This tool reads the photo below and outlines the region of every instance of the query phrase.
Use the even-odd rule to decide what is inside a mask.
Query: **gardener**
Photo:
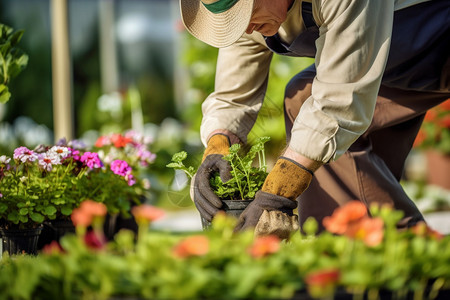
[[[209,221],[223,205],[210,189],[209,180],[212,172],[219,171],[225,181],[229,176],[229,165],[221,159],[231,143],[244,143],[261,107],[267,85],[269,66],[273,53],[299,57],[315,57],[315,63],[292,78],[286,87],[284,107],[288,146],[276,162],[255,199],[242,214],[236,229],[240,230],[256,227],[257,234],[282,233],[294,228],[290,217],[298,202],[300,225],[311,215],[320,223],[336,208],[357,198],[368,207],[373,203],[389,204],[405,213],[402,226],[409,226],[424,218],[399,184],[407,156],[427,110],[450,97],[449,71],[450,35],[450,0],[402,0],[390,1],[368,0],[330,0],[326,1],[274,0],[180,0],[183,21],[189,32],[202,41],[219,48],[216,74],[215,91],[204,101],[201,137],[206,147],[202,163],[193,182],[195,204],[201,215]]]

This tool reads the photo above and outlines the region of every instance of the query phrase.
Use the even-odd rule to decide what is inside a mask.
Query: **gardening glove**
[[[222,206],[222,202],[213,191],[210,185],[210,178],[213,177],[214,173],[218,172],[222,181],[225,182],[231,179],[231,167],[228,161],[222,160],[223,156],[229,154],[230,140],[225,134],[214,134],[209,140],[203,156],[202,162],[195,175],[192,180],[193,183],[191,187],[191,196],[201,216],[207,221],[211,221],[213,217],[219,210]]]
[[[288,158],[284,157],[280,157],[272,170],[268,175],[261,190],[257,192],[255,198],[252,202],[242,213],[235,228],[235,231],[242,231],[251,228],[255,228],[255,236],[261,236],[274,234],[283,239],[288,239],[291,233],[299,228],[297,215],[294,215],[293,211],[297,206],[296,198],[306,190],[312,180],[313,172],[307,169],[303,166]]]

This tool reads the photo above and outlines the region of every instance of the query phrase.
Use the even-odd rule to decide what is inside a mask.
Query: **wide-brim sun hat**
[[[249,24],[253,9],[254,0],[180,0],[180,9],[183,22],[187,30],[198,39],[212,46],[219,48],[228,46],[234,43],[243,35]]]

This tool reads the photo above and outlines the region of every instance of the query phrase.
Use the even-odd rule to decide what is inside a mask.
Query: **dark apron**
[[[390,50],[382,81],[383,85],[402,89],[426,91],[438,91],[449,92],[450,86],[450,0],[435,0],[418,4],[395,12]],[[277,34],[271,37],[265,37],[266,43],[270,50],[281,55],[300,57],[315,57],[316,52],[315,41],[319,36],[319,29],[312,16],[312,7],[311,3],[302,2],[302,15],[306,30],[299,35],[290,45],[283,42]]]

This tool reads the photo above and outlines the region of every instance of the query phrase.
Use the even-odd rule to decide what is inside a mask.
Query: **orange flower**
[[[117,149],[118,148],[125,147],[128,143],[132,142],[132,139],[130,138],[125,137],[120,134],[112,134],[110,140],[111,138],[111,141]]]
[[[441,120],[439,121],[439,125],[444,128],[450,128],[450,115],[445,115],[447,116],[443,116]]]
[[[53,240],[51,243],[47,244],[43,247],[42,252],[48,255],[56,254],[65,252],[63,248],[61,246],[57,241]]]
[[[437,117],[437,112],[433,109],[431,109],[427,111],[424,118],[424,121],[429,122],[433,122]]]
[[[422,128],[418,133],[414,141],[413,146],[413,147],[417,147],[421,145],[425,140],[427,136],[425,131]]]
[[[105,216],[107,212],[107,207],[102,203],[96,202],[92,200],[86,200],[81,203],[80,208],[82,211],[93,216]]]
[[[411,227],[411,230],[415,235],[425,237],[431,237],[431,238],[439,240],[443,238],[445,236],[444,235],[428,226],[425,222],[421,221],[422,222],[418,222],[415,226]]]
[[[165,215],[164,211],[156,207],[149,205],[144,204],[138,206],[132,207],[131,212],[135,218],[138,223],[141,222],[151,222],[156,220],[159,219]]]
[[[256,258],[264,257],[264,256],[275,253],[279,250],[281,239],[274,235],[267,235],[269,236],[265,236],[257,237],[253,244],[250,248],[249,251],[250,255]]]
[[[96,202],[92,200],[84,200],[80,205],[80,207],[73,210],[71,216],[72,221],[75,226],[80,226],[85,227],[90,226],[92,222],[94,217],[99,216],[97,217],[105,216],[107,212],[106,206],[102,203]]]
[[[366,245],[371,246],[377,246],[382,242],[384,234],[384,221],[380,218],[371,218],[367,217],[362,219],[359,223],[359,227],[356,233],[355,238],[360,239],[364,241]]]
[[[336,209],[331,216],[323,218],[323,224],[326,229],[330,232],[338,234],[343,234],[347,231],[349,226],[354,222],[358,221],[367,215],[367,209],[365,205],[358,201],[351,201],[343,206]]]
[[[174,255],[178,257],[183,258],[194,256],[203,256],[209,252],[209,241],[206,236],[199,235],[193,236],[187,238],[183,240],[174,247],[173,251]]]
[[[442,110],[446,111],[450,111],[450,98],[440,104],[439,106]]]
[[[75,226],[80,226],[85,227],[89,226],[92,222],[93,217],[92,216],[91,214],[87,213],[81,209],[79,208],[72,210],[71,219],[72,221]]]

